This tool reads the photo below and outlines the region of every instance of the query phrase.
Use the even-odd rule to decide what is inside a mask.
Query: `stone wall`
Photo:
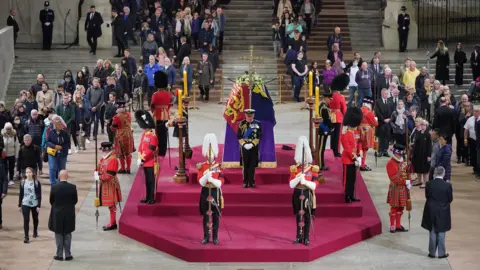
[[[11,73],[12,71],[15,58],[14,57],[13,27],[5,27],[0,30],[0,51],[2,52],[0,55],[0,100],[4,100],[5,95]]]

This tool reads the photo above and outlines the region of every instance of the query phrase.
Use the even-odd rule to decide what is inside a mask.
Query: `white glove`
[[[43,25],[48,26],[50,25],[50,22],[47,22]]]
[[[314,191],[316,188],[316,183],[311,181],[305,181],[305,183],[303,185],[307,186],[310,190]]]
[[[253,144],[249,143],[248,143],[244,145],[244,148],[247,150],[249,150],[253,148]]]
[[[199,182],[201,186],[205,186],[205,185],[210,177],[211,177],[212,173],[210,171],[206,173],[200,178]]]
[[[375,120],[378,121],[378,117],[375,117]]]
[[[355,160],[355,166],[358,167],[362,164],[362,158],[361,157],[357,157]]]
[[[307,181],[305,179],[305,175],[303,174],[301,174],[300,179],[300,184],[305,185],[305,184]]]
[[[170,124],[168,120],[165,124],[165,126],[167,129],[171,126],[169,126]]]
[[[137,159],[137,165],[139,168],[142,164],[142,160],[141,159]]]
[[[408,190],[410,190],[412,186],[411,181],[412,180],[407,180],[406,179],[405,184]]]
[[[94,179],[95,181],[99,181],[100,180],[99,177],[98,171],[94,171]]]
[[[290,184],[289,182],[291,188],[295,188],[301,180],[302,179],[302,175],[300,175],[294,178],[295,179],[290,180]]]
[[[220,180],[216,179],[215,179],[210,176],[208,179],[208,182],[212,183],[216,188],[220,188],[222,184],[222,182]]]

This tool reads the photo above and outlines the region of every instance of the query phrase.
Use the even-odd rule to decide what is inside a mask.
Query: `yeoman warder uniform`
[[[154,121],[149,111],[137,110],[134,115],[139,127],[143,129],[144,131],[141,137],[138,149],[138,155],[137,164],[139,167],[143,167],[145,178],[145,188],[146,186],[145,198],[139,202],[144,203],[152,204],[155,202],[156,184],[156,177],[159,167],[157,156],[158,156],[158,140],[154,130]]]
[[[153,114],[154,119],[156,122],[155,130],[158,138],[158,152],[160,156],[164,157],[166,154],[168,142],[168,129],[165,124],[169,121],[170,108],[172,105],[172,94],[166,90],[168,85],[168,78],[167,74],[161,71],[157,71],[154,75],[154,81],[157,92],[153,93],[151,104],[151,110]]]
[[[260,121],[254,120],[254,116],[255,110],[251,109],[246,109],[245,111],[246,119],[241,121],[239,124],[237,132],[237,138],[239,141],[241,149],[241,156],[240,163],[243,167],[243,188],[250,187],[255,188],[255,169],[258,165],[259,161],[259,143],[261,139],[261,126]]]
[[[115,115],[112,120],[111,130],[115,132],[114,142],[114,146],[115,152],[120,162],[121,169],[118,172],[119,174],[125,173],[130,174],[131,163],[132,159],[132,154],[130,154],[134,152],[134,144],[132,131],[131,124],[132,121],[130,113],[125,110],[125,101],[120,99],[117,103],[118,108]]]
[[[199,204],[200,213],[203,217],[203,227],[204,237],[201,243],[206,245],[210,240],[210,236],[213,231],[213,242],[215,245],[219,245],[218,237],[220,218],[224,203],[221,187],[224,182],[223,171],[220,164],[215,162],[215,160],[218,156],[218,145],[216,135],[211,133],[205,135],[202,150],[202,154],[207,160],[204,162],[197,164],[198,171],[198,175],[197,179],[202,188],[201,188]]]
[[[311,164],[312,162],[312,156],[308,141],[305,136],[300,136],[295,149],[295,159],[296,165],[292,165],[290,168],[290,180],[289,182],[290,188],[294,189],[292,200],[293,213],[296,217],[296,238],[293,243],[303,243],[308,246],[310,242],[309,238],[310,234],[311,221],[312,217],[315,213],[316,205],[315,189],[319,184],[319,167]]]
[[[356,107],[350,107],[347,111],[343,120],[344,129],[341,138],[341,143],[343,148],[342,157],[341,159],[343,164],[343,176],[345,187],[345,202],[348,203],[360,201],[359,199],[354,196],[357,168],[362,164],[362,147],[360,141],[360,135],[358,131],[358,127],[362,119],[362,112],[360,108]]]
[[[94,176],[96,181],[99,181],[99,200],[100,198],[99,206],[105,206],[109,208],[110,214],[110,220],[108,224],[102,227],[104,231],[115,230],[117,229],[116,216],[117,207],[115,206],[122,201],[122,195],[119,182],[117,175],[119,164],[117,157],[113,151],[113,146],[111,142],[102,142],[101,146],[104,156],[100,160],[98,166],[98,171],[95,171]]]

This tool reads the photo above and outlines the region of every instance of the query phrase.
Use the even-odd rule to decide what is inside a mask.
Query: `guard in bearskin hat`
[[[140,128],[144,129],[144,132],[141,137],[140,144],[138,148],[138,155],[137,164],[139,167],[143,167],[145,177],[146,193],[146,197],[139,202],[144,203],[153,204],[155,201],[156,185],[156,181],[155,181],[159,166],[157,158],[158,154],[158,140],[154,130],[155,127],[154,120],[148,111],[139,110],[135,112],[135,118]]]
[[[345,190],[345,202],[348,203],[360,201],[359,199],[354,196],[356,177],[356,170],[362,163],[362,147],[360,141],[360,135],[358,131],[358,127],[362,120],[362,110],[357,107],[350,107],[347,111],[343,120],[344,129],[340,139],[343,149],[342,157],[341,158],[343,165],[343,171]]]
[[[342,124],[345,114],[347,110],[346,102],[344,96],[340,92],[345,90],[349,83],[349,76],[345,74],[340,74],[335,77],[332,82],[330,88],[332,92],[332,96],[330,104],[330,118],[334,128],[331,135],[330,146],[333,152],[335,157],[341,157],[339,150],[340,150],[340,136],[342,129]]]
[[[132,154],[134,151],[134,144],[132,131],[131,124],[132,121],[130,113],[126,111],[125,106],[126,102],[123,100],[116,101],[117,107],[116,113],[112,119],[111,130],[115,132],[114,141],[114,146],[115,152],[117,156],[120,161],[120,170],[117,172],[121,174],[123,173],[130,174],[131,163],[132,159]]]
[[[373,99],[369,97],[364,97],[361,110],[363,115],[361,123],[358,129],[360,136],[360,142],[362,146],[363,155],[362,156],[362,163],[360,166],[360,171],[372,171],[366,164],[367,150],[374,147],[375,135],[375,129],[378,125],[377,118],[372,110],[372,107],[374,103]]]
[[[158,154],[161,156],[165,156],[166,154],[168,143],[168,130],[165,124],[169,121],[170,108],[172,105],[172,94],[167,90],[168,82],[168,77],[166,73],[162,71],[157,71],[154,75],[154,80],[157,91],[153,94],[150,108],[154,118],[155,122],[155,128],[156,134],[158,138]]]

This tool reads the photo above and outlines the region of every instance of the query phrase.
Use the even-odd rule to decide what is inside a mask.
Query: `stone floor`
[[[17,208],[18,185],[10,190],[9,195],[4,201],[4,229],[0,231],[0,269],[53,269],[170,269],[273,269],[277,270],[290,269],[302,270],[311,269],[435,269],[459,269],[464,270],[479,269],[475,258],[480,256],[480,252],[476,246],[476,239],[472,237],[480,219],[478,213],[480,184],[474,181],[469,169],[457,164],[453,165],[454,200],[452,207],[453,230],[447,234],[447,249],[451,256],[447,259],[430,259],[426,257],[428,234],[420,225],[424,201],[423,190],[413,189],[414,208],[411,220],[411,231],[407,233],[388,234],[388,206],[385,202],[388,183],[384,167],[387,158],[379,159],[377,168],[371,153],[367,163],[375,170],[363,175],[382,220],[385,233],[372,239],[359,243],[310,263],[240,264],[233,263],[219,264],[205,264],[187,263],[148,247],[114,232],[104,232],[96,228],[93,201],[95,191],[93,183],[92,171],[94,166],[94,145],[92,141],[87,151],[69,156],[67,167],[71,175],[71,182],[76,184],[81,198],[77,206],[77,228],[73,235],[72,251],[75,258],[73,262],[60,262],[51,260],[55,250],[53,235],[47,228],[49,209],[48,199],[49,185],[44,185],[44,199],[40,219],[40,237],[27,245],[23,243],[22,217]],[[206,132],[215,132],[222,142],[225,128],[222,118],[222,106],[214,104],[200,104],[200,110],[190,112],[192,145],[200,145]],[[299,105],[287,104],[276,107],[277,114],[276,139],[278,143],[294,142],[299,135],[307,135],[307,111],[299,111]],[[133,175],[120,177],[122,190],[126,199],[133,180]],[[99,228],[108,221],[107,209],[100,208]],[[141,132],[136,128],[135,135],[137,143]],[[49,181],[42,176],[42,184]],[[176,146],[176,141],[172,139],[172,147]],[[408,222],[405,214],[404,222],[407,227]],[[105,139],[105,135],[98,138]]]

